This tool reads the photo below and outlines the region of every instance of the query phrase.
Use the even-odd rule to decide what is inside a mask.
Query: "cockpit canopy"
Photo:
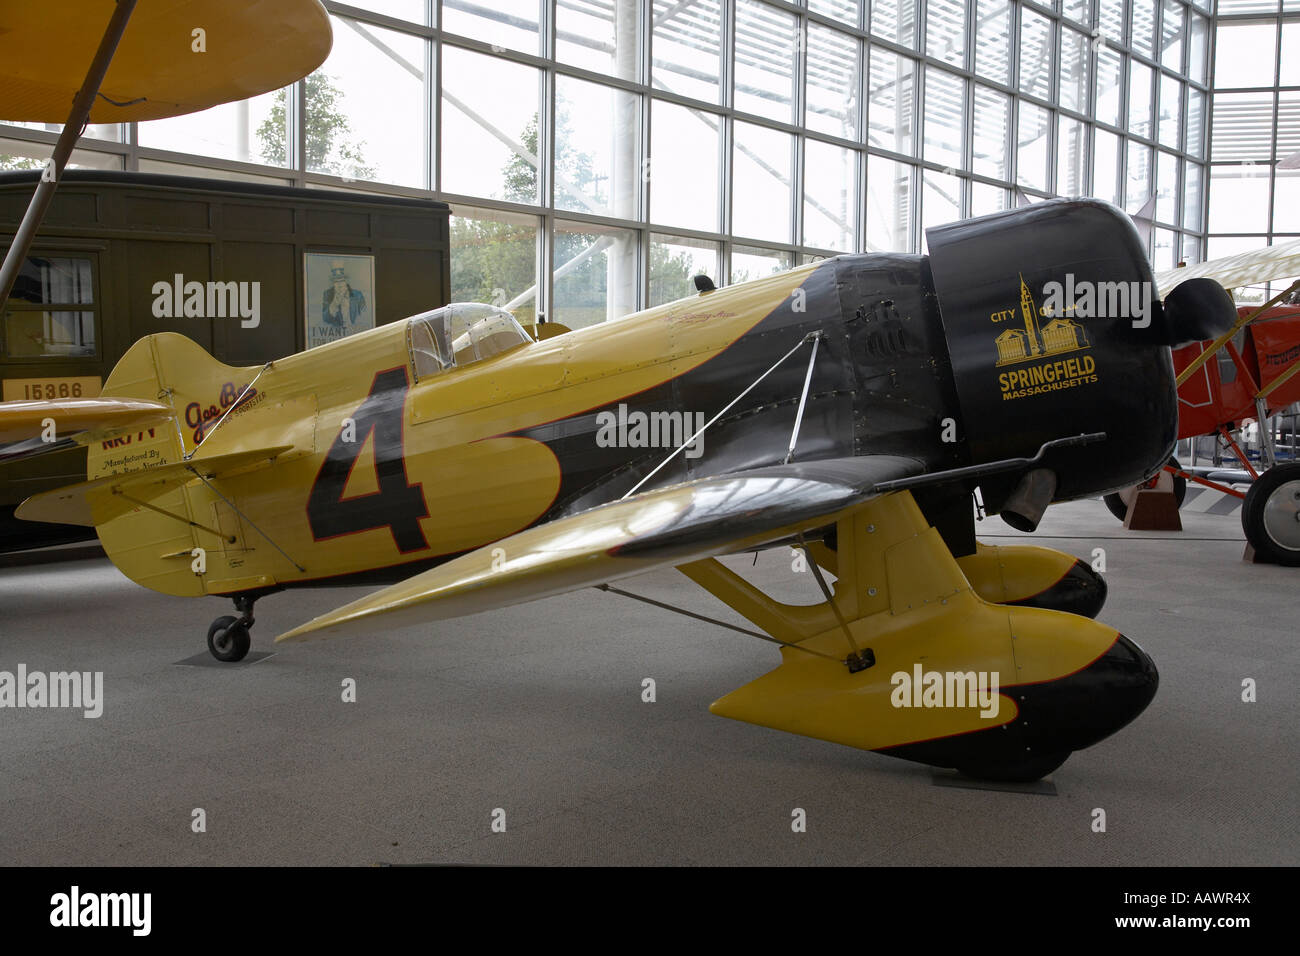
[[[463,367],[532,341],[511,313],[490,305],[475,303],[455,303],[411,317],[408,321],[407,339],[415,376],[418,381],[456,367]]]

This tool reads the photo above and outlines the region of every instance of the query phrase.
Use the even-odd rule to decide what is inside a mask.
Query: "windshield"
[[[455,303],[412,317],[408,321],[408,345],[416,381],[455,367],[460,367],[486,359],[531,340],[510,313],[490,305],[473,303]]]

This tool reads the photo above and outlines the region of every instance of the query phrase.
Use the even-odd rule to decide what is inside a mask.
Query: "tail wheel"
[[[1104,496],[1103,500],[1107,508],[1119,521],[1126,520],[1128,507],[1119,493],[1112,493]],[[1186,496],[1187,486],[1187,479],[1176,475],[1173,479],[1173,489],[1177,505],[1181,509]],[[1181,465],[1176,458],[1171,457],[1167,464],[1177,469],[1181,469]],[[1140,487],[1154,487],[1158,475]]]
[[[247,627],[236,617],[227,615],[216,619],[210,627],[207,640],[210,653],[218,660],[224,662],[236,662],[242,660],[247,654],[251,645],[251,638]]]
[[[1285,566],[1300,566],[1300,463],[1276,464],[1251,485],[1241,511],[1243,529],[1247,539],[1257,554],[1266,559]]]

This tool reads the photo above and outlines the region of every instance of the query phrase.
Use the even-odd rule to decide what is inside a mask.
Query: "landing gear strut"
[[[208,647],[212,655],[218,660],[224,662],[238,662],[246,656],[250,648],[251,640],[249,631],[254,622],[253,607],[255,598],[245,595],[236,595],[234,599],[236,610],[240,612],[239,617],[225,615],[214,620],[209,629],[207,639]]]

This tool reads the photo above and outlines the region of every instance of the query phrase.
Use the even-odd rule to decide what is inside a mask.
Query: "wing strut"
[[[245,514],[229,499],[225,496],[195,468],[191,466],[188,470],[224,502],[228,505],[246,522],[265,539],[300,572],[305,573],[306,569],[299,564]]]
[[[264,372],[272,367],[273,362],[267,362],[259,371],[252,381],[248,383],[221,417],[200,439],[193,449],[182,457],[187,461],[191,460],[204,443],[211,437],[224,422],[230,414],[240,407],[245,398],[253,388]]]
[[[1224,344],[1243,328],[1255,320],[1265,312],[1295,291],[1300,290],[1300,280],[1296,280],[1285,289],[1239,320],[1229,329],[1212,342],[1208,347],[1204,348],[1199,356],[1177,376],[1176,385],[1180,387],[1215,354],[1222,348]],[[1264,393],[1257,397],[1263,397]]]
[[[116,488],[112,492],[137,506],[141,507],[177,521],[188,526],[197,528],[212,534],[220,540],[232,543],[237,539],[233,536],[226,535],[215,529],[197,522],[189,518],[161,508],[141,499],[129,495]]]
[[[805,378],[793,429],[784,463],[789,464],[792,460],[800,429],[815,363],[817,357],[819,344],[822,339],[822,332],[814,333],[813,346]]]
[[[688,439],[676,448],[619,499],[624,500],[635,494],[646,482],[688,447],[692,446],[701,435],[762,381],[809,341],[818,342],[821,336],[821,332],[810,332],[766,371],[764,372]],[[797,425],[795,435],[797,438]]]
[[[855,673],[873,666],[875,662],[874,652],[868,647],[865,653],[859,649],[846,620],[824,578],[816,559],[804,539],[803,533],[799,533],[796,538],[808,560],[810,568],[823,594],[848,642],[850,649],[850,655],[844,662],[848,667],[850,673]]]
[[[688,617],[728,629],[794,650],[797,650],[840,663],[839,659],[830,654],[824,653],[792,642],[784,641],[766,634],[735,625],[650,598],[620,589],[606,583],[594,586],[600,590],[619,595]]]

